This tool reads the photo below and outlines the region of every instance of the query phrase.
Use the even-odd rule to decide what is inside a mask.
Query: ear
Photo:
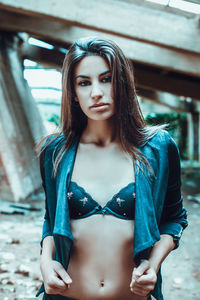
[[[76,97],[75,95],[74,100],[77,102],[79,102],[77,95]]]

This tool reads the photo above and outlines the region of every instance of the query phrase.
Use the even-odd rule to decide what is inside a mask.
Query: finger
[[[136,269],[137,268],[134,268],[132,273],[131,284],[130,282],[130,287],[133,287],[136,280],[136,277],[134,273]]]
[[[69,294],[68,290],[65,285],[65,289],[53,288],[46,288],[45,291],[47,294],[52,294],[54,295],[58,294],[64,296],[68,296]]]
[[[132,279],[130,284],[130,288],[133,288],[135,284],[136,281],[133,279]]]
[[[56,269],[56,272],[60,277],[66,285],[70,285],[72,282],[72,280],[68,273],[67,273],[63,267],[59,267],[61,268]]]
[[[48,287],[46,288],[45,289],[46,294],[55,294],[53,295],[58,294],[60,294],[64,291],[58,288],[52,288]]]
[[[136,295],[143,296],[147,295],[148,293],[145,292],[139,289],[131,289],[131,292]]]
[[[50,282],[47,282],[48,287],[52,288],[53,289],[66,289],[66,285],[63,280],[58,277],[55,276]]]
[[[141,284],[136,283],[133,288],[136,289],[134,288],[141,289],[151,292],[149,291],[152,291],[154,289],[155,285],[153,284],[143,285],[139,285]]]
[[[131,289],[132,292],[137,295],[142,296],[147,296],[149,293],[149,291],[143,289],[137,288],[133,288],[135,289]]]
[[[66,286],[62,280],[56,279],[54,280],[52,280],[52,281],[45,284],[45,290],[47,294],[59,294],[62,290],[63,292],[65,288],[66,290]]]
[[[140,265],[136,268],[133,269],[132,277],[130,285],[131,288],[134,287],[135,283],[138,282],[138,281],[141,276],[145,276],[143,274],[148,271],[150,267],[149,265],[149,261],[147,260],[142,260]]]
[[[143,275],[139,278],[137,279],[137,283],[141,285],[145,285],[152,284],[154,285],[155,284],[157,280],[157,276],[154,274],[145,274]]]
[[[149,265],[148,261],[144,261],[144,259],[141,264],[138,268],[134,268],[132,273],[132,277],[130,285],[130,287],[134,287],[135,283],[138,282],[138,279],[141,278],[139,277],[143,275],[142,272],[147,272],[149,267]]]
[[[134,273],[134,276],[139,277],[145,273],[150,267],[149,265],[149,261],[147,260],[142,260],[139,266],[135,269],[133,273]]]

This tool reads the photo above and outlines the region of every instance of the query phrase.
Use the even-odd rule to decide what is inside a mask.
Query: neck
[[[87,127],[85,129],[82,134],[81,139],[81,143],[88,144],[95,144],[99,146],[107,146],[112,143],[117,141],[116,140],[116,133],[114,123],[114,118],[109,118],[111,119],[100,121],[88,119]]]

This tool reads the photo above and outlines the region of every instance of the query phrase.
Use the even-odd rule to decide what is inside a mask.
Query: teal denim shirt
[[[182,234],[183,229],[187,226],[187,214],[183,205],[183,201],[180,190],[181,186],[180,171],[180,157],[178,148],[174,141],[165,130],[159,130],[148,142],[139,149],[146,157],[154,173],[148,171],[143,165],[136,165],[135,170],[136,194],[134,233],[134,245],[133,258],[137,266],[141,259],[148,258],[154,243],[159,240],[161,234],[167,234],[172,235],[176,243],[175,249],[179,244],[179,240]],[[61,146],[65,141],[65,137],[61,136],[51,143],[42,154],[40,158],[41,172],[43,184],[46,196],[46,210],[43,227],[42,241],[46,236],[53,235],[56,249],[56,255],[55,259],[61,263],[66,270],[68,266],[70,257],[70,252],[74,241],[70,225],[70,221],[67,197],[67,189],[69,185],[80,137],[76,139],[70,148],[64,155],[58,168],[56,179],[53,176],[53,162]],[[159,270],[156,286],[151,294],[158,300],[163,300],[161,288],[162,278]],[[68,299],[60,295],[51,295],[51,299],[55,300]],[[38,295],[45,290],[43,284],[37,294]],[[49,296],[45,293],[45,300]]]

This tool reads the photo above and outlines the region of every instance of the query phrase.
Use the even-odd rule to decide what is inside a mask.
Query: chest
[[[119,148],[117,146],[105,149],[102,148],[100,149],[94,146],[87,146],[79,144],[75,158],[73,167],[71,180],[76,182],[86,190],[94,199],[100,203],[106,203],[106,201],[112,198],[112,196],[129,183],[135,181],[134,168],[133,160],[130,156],[126,154]]]

